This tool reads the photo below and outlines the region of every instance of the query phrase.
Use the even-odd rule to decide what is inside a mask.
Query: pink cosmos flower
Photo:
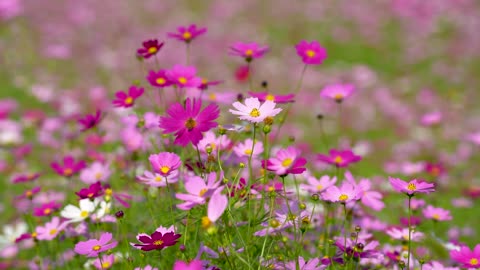
[[[64,230],[68,223],[66,222],[61,223],[59,217],[53,217],[51,221],[46,223],[44,226],[40,226],[36,228],[36,238],[39,240],[47,240],[49,241],[54,239],[60,232]]]
[[[245,58],[246,61],[249,62],[256,58],[260,58],[270,49],[266,46],[261,46],[257,43],[253,42],[254,43],[249,43],[235,42],[230,48],[230,54],[235,56],[239,56]]]
[[[194,260],[193,260],[189,263],[182,261],[176,261],[173,267],[173,270],[200,270],[204,269],[202,265],[202,261],[196,259]]]
[[[347,181],[356,187],[362,195],[361,202],[365,205],[371,208],[376,211],[382,210],[386,206],[382,201],[383,195],[379,192],[371,190],[372,184],[369,179],[361,179],[359,183],[357,184],[352,174],[348,170],[345,174],[346,181]]]
[[[175,183],[178,182],[178,170],[176,170],[169,174],[168,177],[161,174],[155,173],[153,173],[149,171],[144,171],[143,175],[141,175],[137,176],[137,179],[141,181],[144,184],[154,187],[160,187],[167,186],[167,182],[171,184],[171,183]]]
[[[268,100],[261,104],[258,98],[252,98],[254,97],[245,99],[245,105],[239,102],[235,102],[231,105],[237,110],[228,110],[235,115],[239,115],[240,120],[245,120],[254,123],[259,123],[263,121],[268,117],[273,117],[283,110],[280,108],[275,108],[276,104],[272,101]]]
[[[115,107],[119,107],[128,108],[133,106],[136,99],[140,97],[144,92],[144,88],[138,88],[135,86],[131,86],[128,91],[128,93],[121,91],[116,92],[116,99],[111,103],[113,103]]]
[[[61,164],[57,162],[52,162],[51,165],[52,169],[53,169],[61,176],[70,177],[73,175],[77,173],[86,167],[86,165],[85,161],[81,160],[80,160],[76,162],[74,158],[71,156],[65,156],[63,159],[63,164]]]
[[[59,209],[60,209],[61,205],[61,204],[54,201],[50,201],[50,202],[44,204],[39,207],[34,208],[33,213],[33,215],[38,217],[43,216],[50,216],[54,212]]]
[[[460,268],[456,267],[446,267],[444,266],[440,263],[436,261],[431,261],[430,263],[424,264],[422,269],[425,270],[460,270]]]
[[[201,221],[202,225],[202,227],[206,229],[207,228],[211,227],[222,215],[226,208],[228,204],[228,199],[226,195],[221,194],[221,190],[217,188],[217,190],[211,197],[208,204],[207,212],[207,216],[202,217]]]
[[[109,254],[111,255],[102,255],[101,260],[100,259],[100,258],[95,259],[94,263],[93,261],[93,266],[98,270],[108,269],[112,268],[113,265],[115,261],[115,255],[113,254]]]
[[[75,193],[76,195],[80,197],[80,199],[87,199],[85,198],[93,199],[97,197],[101,196],[104,194],[103,189],[100,182],[99,181],[95,183],[90,185],[88,188],[83,188],[78,192]]]
[[[137,235],[137,240],[142,243],[138,244],[134,243],[129,243],[134,247],[141,250],[145,251],[160,250],[165,248],[176,244],[181,235],[175,233],[173,225],[169,229],[165,228],[161,226],[157,228],[155,232],[149,235],[142,233]]]
[[[332,99],[339,103],[340,103],[345,99],[352,95],[354,93],[355,89],[354,85],[350,84],[342,84],[338,83],[340,84],[336,84],[328,85],[323,88],[320,94],[323,97]]]
[[[153,40],[148,40],[143,42],[142,45],[143,47],[138,49],[137,51],[137,55],[145,59],[147,59],[156,54],[162,48],[164,44],[163,42],[159,43],[157,39],[151,39]]]
[[[294,98],[295,96],[294,94],[282,95],[274,95],[267,92],[253,92],[249,91],[248,94],[251,96],[259,99],[259,101],[264,102],[268,100],[272,101],[278,104],[282,104],[294,102]]]
[[[235,71],[235,77],[239,82],[243,82],[247,81],[250,75],[251,69],[252,68],[247,65],[241,65],[243,66],[239,66]]]
[[[337,186],[332,186],[325,190],[321,195],[323,200],[329,201],[332,202],[339,202],[343,204],[344,204],[361,199],[361,195],[359,190],[355,188],[355,186],[347,182],[343,182],[340,188],[336,187]]]
[[[236,101],[238,97],[238,93],[237,93],[233,91],[209,91],[209,93],[204,95],[201,95],[202,100],[207,100],[205,101],[213,102],[219,104],[227,104],[229,105]]]
[[[437,177],[445,173],[446,171],[445,167],[440,163],[431,163],[429,162],[425,164],[425,171],[434,177]]]
[[[423,215],[428,219],[432,219],[436,221],[444,221],[451,220],[452,218],[451,214],[450,216],[450,211],[440,208],[438,208],[434,207],[430,205],[423,209]]]
[[[279,150],[274,157],[270,158],[267,162],[266,166],[267,170],[275,172],[275,174],[282,176],[282,175],[293,174],[301,174],[307,169],[304,167],[307,162],[305,158],[300,157],[301,151],[293,146],[287,147],[289,148]]]
[[[308,65],[314,65],[321,64],[327,57],[327,53],[325,48],[324,48],[316,41],[309,42],[305,40],[303,40],[295,46],[297,53],[302,59],[303,62]]]
[[[435,190],[434,184],[416,180],[416,179],[409,181],[411,182],[406,182],[401,180],[397,178],[389,177],[389,181],[392,186],[396,191],[404,193],[410,196],[412,196],[416,193],[427,193],[434,192]]]
[[[102,233],[99,239],[91,239],[86,241],[82,241],[76,244],[74,250],[77,254],[84,255],[88,257],[97,257],[99,253],[115,248],[117,245],[117,241],[112,241],[111,243],[112,238],[112,234],[107,232],[106,233]]]
[[[133,127],[128,127],[124,129],[123,129],[120,134],[121,140],[127,150],[127,151],[132,152],[139,150],[144,146],[144,139],[142,134],[137,128]]]
[[[201,35],[207,32],[207,28],[197,28],[196,24],[192,24],[187,27],[183,26],[181,26],[177,28],[177,33],[170,32],[168,33],[168,37],[175,38],[175,39],[189,43],[196,38]]]
[[[436,112],[427,113],[422,116],[420,120],[420,124],[424,126],[431,126],[439,124],[442,120],[442,113],[438,111],[434,111]]]
[[[413,198],[411,198],[411,203],[410,201],[411,209],[414,211],[420,209],[420,208],[425,206],[425,204],[426,204],[424,200]],[[408,208],[408,198],[405,202],[405,203]]]
[[[32,199],[34,195],[40,192],[41,188],[40,186],[36,186],[31,189],[27,189],[27,190],[23,192],[23,194],[18,196],[17,199],[22,199],[26,198],[28,199]]]
[[[307,184],[300,184],[300,188],[304,190],[308,191],[312,193],[320,193],[332,186],[336,183],[337,179],[338,178],[334,177],[330,178],[328,175],[324,175],[319,179],[314,178],[316,177],[310,176],[306,178],[307,182]]]
[[[184,66],[176,64],[171,70],[169,70],[166,74],[168,79],[172,84],[176,84],[177,86],[181,88],[186,87],[191,87],[198,88],[202,84],[202,80],[201,78],[196,76],[196,68],[193,66]]]
[[[391,228],[386,231],[386,233],[392,238],[404,241],[408,241],[409,237],[409,229],[407,228]],[[423,233],[419,232],[412,231],[411,234],[411,241],[417,242],[418,241],[422,239],[424,235]]]
[[[219,116],[219,107],[214,104],[210,104],[201,111],[202,102],[199,100],[187,98],[185,105],[185,109],[180,103],[173,104],[167,111],[168,116],[160,117],[160,126],[164,131],[164,133],[175,133],[176,138],[174,143],[184,146],[191,142],[195,147],[203,137],[202,132],[205,132],[218,125],[215,121]]]
[[[152,86],[157,87],[165,87],[170,85],[173,83],[168,79],[167,74],[167,70],[161,69],[157,72],[150,70],[147,78],[147,79]]]
[[[149,265],[146,265],[146,266],[142,268],[143,267],[137,267],[133,270],[158,270],[158,268],[155,268]]]
[[[221,189],[222,191],[223,187],[219,188],[220,185],[220,181],[217,181],[217,174],[214,172],[207,174],[207,184],[200,176],[192,176],[187,178],[185,182],[185,188],[188,194],[176,193],[175,197],[180,200],[186,201],[185,202],[177,205],[178,208],[182,210],[189,210],[197,205],[201,204],[205,204],[208,198],[212,196],[217,190]]]
[[[217,85],[223,83],[223,81],[211,81],[205,78],[202,78],[202,82],[200,86],[199,87],[200,90],[206,90],[211,86]]]
[[[91,114],[88,114],[78,120],[78,123],[82,126],[81,130],[82,132],[90,129],[95,127],[101,120],[102,116],[102,112],[101,110],[97,110],[95,115]]]
[[[212,130],[205,132],[203,139],[199,141],[198,145],[197,145],[200,151],[200,152],[205,153],[207,148],[211,149],[212,153],[210,154],[215,155],[216,155],[217,151],[221,150],[225,150],[231,143],[231,140],[225,135],[220,135],[218,138]]]
[[[16,174],[12,176],[11,181],[11,182],[15,184],[19,183],[23,183],[33,181],[37,179],[42,174],[38,173],[28,173],[24,174]]]
[[[155,172],[162,175],[162,176],[166,177],[168,176],[175,171],[181,166],[182,162],[180,158],[177,154],[168,152],[162,152],[158,154],[153,154],[149,156],[149,160],[152,167]]]
[[[248,157],[252,154],[252,157],[256,157],[262,153],[263,153],[264,149],[263,147],[263,143],[259,141],[256,141],[252,153],[253,140],[251,139],[247,139],[242,143],[238,143],[233,149],[234,153],[239,157]]]
[[[477,244],[474,249],[472,252],[467,246],[465,246],[461,247],[460,250],[452,250],[450,253],[451,258],[455,261],[461,264],[461,267],[466,268],[472,268],[479,269],[480,267],[480,244]]]
[[[305,259],[301,256],[298,258],[300,270],[321,270],[325,269],[329,266],[328,265],[324,265],[320,263],[320,259],[319,258],[315,258],[305,261]],[[285,264],[284,269],[296,269],[296,261],[290,261]]]
[[[95,183],[99,181],[104,182],[108,180],[111,174],[111,172],[109,169],[109,165],[97,161],[93,163],[88,167],[84,169],[80,172],[80,178],[84,183],[89,184]]]
[[[351,150],[344,150],[340,151],[335,149],[331,149],[328,156],[326,155],[320,154],[317,156],[319,160],[324,162],[330,164],[334,165],[338,167],[347,167],[349,164],[357,162],[361,160],[361,156],[358,156],[354,154]]]

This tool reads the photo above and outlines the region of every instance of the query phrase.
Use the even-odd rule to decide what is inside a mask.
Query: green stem
[[[411,247],[411,197],[412,199],[413,195],[407,195],[409,196],[408,205],[408,252],[407,265],[407,269],[410,269],[410,265]]]

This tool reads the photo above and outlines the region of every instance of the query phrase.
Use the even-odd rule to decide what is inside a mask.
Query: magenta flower
[[[452,216],[450,215],[450,211],[440,208],[438,208],[434,207],[430,205],[423,209],[423,215],[428,219],[432,219],[436,221],[447,221],[452,219]]]
[[[74,250],[77,254],[84,255],[88,257],[97,257],[99,253],[112,249],[117,246],[117,241],[112,241],[111,243],[112,238],[112,234],[107,232],[108,233],[102,233],[99,239],[92,239],[85,241],[80,242],[76,244]]]
[[[116,95],[116,99],[111,103],[113,103],[115,107],[121,107],[128,108],[133,106],[136,99],[140,97],[144,92],[144,88],[138,88],[135,86],[131,86],[128,91],[128,93],[121,91],[117,91],[115,95]]]
[[[207,28],[197,28],[196,24],[192,24],[187,27],[181,26],[177,28],[177,33],[170,32],[168,33],[168,37],[175,38],[175,39],[189,43],[197,37],[207,32]]]
[[[237,42],[230,47],[230,53],[231,55],[243,57],[248,62],[252,61],[253,59],[262,57],[269,49],[267,46],[261,46],[255,42],[251,43],[247,43]]]
[[[31,189],[26,190],[23,194],[18,196],[17,198],[20,199],[26,198],[28,199],[32,199],[34,195],[41,191],[41,187],[39,186],[37,186]]]
[[[339,103],[340,103],[345,99],[352,95],[354,93],[355,89],[354,85],[350,84],[331,84],[333,85],[328,85],[321,90],[320,96],[332,99]]]
[[[330,149],[328,157],[327,155],[319,154],[317,157],[320,161],[337,166],[338,167],[347,167],[349,164],[357,162],[361,160],[361,156],[358,156],[354,154],[351,150],[345,150],[341,151],[334,149]]]
[[[37,179],[42,174],[38,173],[28,173],[24,174],[17,174],[12,176],[11,181],[11,182],[15,184],[18,183],[23,183],[33,181]]]
[[[389,181],[392,186],[396,191],[404,193],[408,195],[408,196],[412,196],[416,193],[427,193],[434,192],[435,190],[435,185],[432,183],[422,182],[424,181],[419,181],[415,179],[408,182],[403,181],[397,178],[389,177]]]
[[[71,156],[65,156],[63,160],[63,164],[61,164],[57,162],[53,162],[51,163],[51,167],[61,176],[70,177],[75,174],[77,173],[86,167],[86,165],[85,161],[81,160],[80,160],[76,162],[74,158]]]
[[[65,222],[61,223],[59,217],[53,217],[51,221],[46,223],[44,226],[40,226],[36,228],[36,238],[39,240],[48,240],[48,241],[52,240],[62,231],[63,231],[68,224],[68,222]]]
[[[434,177],[437,177],[445,173],[446,171],[445,167],[440,163],[431,163],[429,162],[425,164],[425,171],[429,174]]]
[[[433,112],[424,114],[421,118],[420,120],[420,124],[424,126],[432,126],[441,123],[443,116],[441,112],[439,111],[435,111]]]
[[[210,81],[204,78],[202,78],[201,84],[198,88],[202,90],[206,90],[211,86],[217,85],[223,83],[223,81]]]
[[[173,270],[200,270],[204,269],[202,265],[202,261],[198,260],[194,259],[196,260],[193,260],[189,263],[182,261],[176,261],[173,267]]]
[[[347,182],[343,182],[343,183],[340,188],[336,187],[337,186],[332,186],[325,190],[321,195],[323,200],[333,202],[340,202],[340,203],[344,204],[361,199],[361,195],[362,195],[359,190],[355,188],[355,186]]]
[[[300,150],[291,146],[287,148],[279,150],[274,157],[270,158],[267,162],[267,170],[275,172],[275,174],[282,176],[289,174],[301,174],[307,169],[304,167],[307,162],[305,158],[300,157]]]
[[[214,104],[210,104],[201,111],[200,111],[202,104],[201,100],[199,100],[187,98],[184,108],[180,103],[173,104],[167,111],[168,116],[161,117],[159,126],[164,130],[164,133],[172,133],[176,136],[175,143],[184,146],[191,142],[193,145],[197,145],[199,141],[203,138],[202,132],[205,132],[218,125],[215,121],[219,116],[219,107]]]
[[[321,64],[327,57],[327,53],[325,48],[321,47],[321,45],[316,41],[309,42],[305,40],[303,40],[295,46],[297,53],[302,59],[303,62],[308,65],[314,65]]]
[[[459,249],[461,250],[452,250],[450,253],[451,258],[455,261],[461,264],[461,267],[466,268],[472,268],[479,269],[480,267],[480,244],[477,244],[472,252],[468,247],[464,246]]]
[[[275,108],[275,104],[273,101],[267,100],[262,104],[260,102],[258,98],[253,97],[245,99],[245,105],[237,101],[232,104],[236,110],[230,109],[229,111],[235,115],[239,115],[240,120],[245,120],[254,123],[259,123],[263,121],[268,117],[273,117],[283,110],[280,108]]]
[[[100,110],[97,110],[95,115],[91,114],[88,114],[78,120],[78,123],[82,126],[81,130],[82,132],[92,128],[96,126],[101,121],[102,113]]]
[[[167,70],[164,70],[162,69],[157,72],[150,70],[149,75],[148,73],[147,79],[152,86],[157,87],[165,87],[170,85],[173,83],[168,79],[167,74]]]
[[[202,79],[201,78],[196,76],[196,68],[193,66],[189,66],[175,65],[172,69],[166,72],[167,78],[174,84],[181,88],[186,87],[200,87],[202,83]]]
[[[142,57],[145,59],[147,59],[154,55],[163,47],[164,43],[159,43],[157,39],[151,39],[153,40],[148,40],[143,42],[142,45],[143,47],[138,49],[137,51],[137,55]]]
[[[34,208],[33,213],[33,215],[38,217],[43,216],[49,216],[55,211],[61,208],[61,204],[54,201],[51,201],[43,204],[39,207]]]
[[[142,268],[141,267],[137,267],[133,270],[158,270],[158,268],[155,268],[149,265],[146,266]]]
[[[180,234],[176,234],[172,225],[171,227],[167,229],[161,226],[153,233],[149,235],[142,233],[137,235],[137,240],[142,243],[140,244],[131,243],[132,246],[143,251],[160,250],[165,248],[176,244],[181,236]]]
[[[165,177],[169,176],[169,175],[175,171],[181,166],[182,162],[179,156],[174,153],[166,152],[162,152],[158,154],[153,154],[149,156],[149,160],[152,167],[155,172],[160,174]]]
[[[87,188],[83,188],[78,192],[74,193],[81,198],[79,199],[84,199],[88,198],[91,199],[102,196],[104,194],[103,189],[100,182],[95,182],[97,183],[92,184]]]
[[[295,96],[294,94],[282,95],[274,95],[267,92],[253,92],[249,91],[248,94],[251,96],[259,99],[259,101],[264,102],[268,100],[272,101],[278,104],[282,104],[294,102],[294,98]]]

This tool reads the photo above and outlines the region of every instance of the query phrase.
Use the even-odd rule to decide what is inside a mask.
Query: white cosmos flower
[[[78,222],[84,220],[90,216],[91,214],[95,209],[98,203],[98,201],[93,202],[89,199],[83,199],[79,201],[79,207],[70,204],[65,207],[61,212],[60,215],[65,218],[70,220],[67,222]]]
[[[28,231],[27,224],[23,222],[12,225],[5,225],[3,228],[3,233],[0,237],[0,257],[4,258],[8,258],[13,257],[17,254],[18,250],[15,244],[15,240],[20,236]]]

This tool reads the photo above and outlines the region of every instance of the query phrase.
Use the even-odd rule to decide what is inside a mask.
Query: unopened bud
[[[312,195],[311,198],[313,201],[318,201],[319,199],[319,194],[316,194],[316,193]]]
[[[239,165],[240,168],[245,168],[245,165],[242,161]]]
[[[121,210],[120,210],[115,213],[115,217],[118,219],[120,219],[124,217],[124,212]]]
[[[357,233],[361,231],[361,227],[357,225],[355,228],[355,230]]]
[[[271,129],[271,126],[270,125],[266,125],[263,127],[263,131],[265,135],[266,134],[270,133]]]

